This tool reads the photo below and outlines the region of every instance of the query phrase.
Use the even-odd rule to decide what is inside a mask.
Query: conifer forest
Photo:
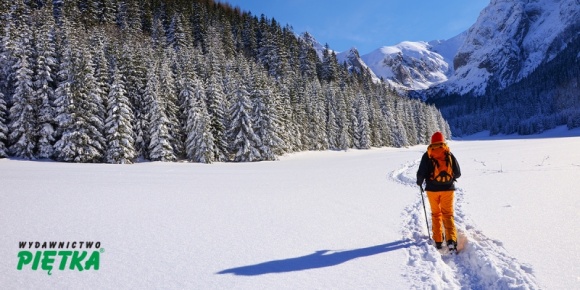
[[[451,135],[448,124],[434,106],[402,96],[384,82],[372,79],[368,71],[354,69],[337,61],[335,53],[329,50],[317,52],[311,43],[296,34],[291,27],[263,15],[257,16],[228,5],[207,0],[4,0],[0,4],[0,156],[27,159],[50,159],[63,162],[130,163],[141,161],[241,162],[275,160],[281,155],[297,151],[363,149],[386,146],[399,147],[426,143],[433,132],[440,130],[447,136]]]

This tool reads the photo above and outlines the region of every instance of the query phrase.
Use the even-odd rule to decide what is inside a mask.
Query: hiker
[[[431,209],[432,215],[432,222],[433,240],[435,241],[437,249],[442,249],[442,243],[446,238],[448,249],[457,251],[457,234],[454,219],[454,193],[455,189],[454,182],[461,176],[460,167],[456,159],[449,149],[441,132],[435,132],[431,138],[431,143],[428,147],[427,151],[423,155],[417,173],[417,184],[423,189],[424,180],[426,184],[425,188]],[[442,231],[445,227],[445,232]]]

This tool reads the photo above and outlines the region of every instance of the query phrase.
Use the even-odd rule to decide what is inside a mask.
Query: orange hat
[[[433,134],[431,138],[431,144],[440,143],[445,142],[445,141],[444,137],[442,133],[438,131]]]

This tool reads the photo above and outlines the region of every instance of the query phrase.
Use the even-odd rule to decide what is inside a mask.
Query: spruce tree
[[[191,37],[192,33],[186,21],[183,21],[183,15],[180,13],[175,13],[172,18],[167,35],[167,39],[169,46],[173,48],[177,53],[189,49],[191,42],[192,44]]]
[[[145,157],[153,161],[174,161],[177,159],[170,142],[171,138],[169,131],[169,121],[166,116],[162,104],[159,99],[160,83],[158,79],[158,64],[152,63],[149,67],[147,74],[147,81],[143,97],[145,105],[145,116],[147,120],[146,125],[146,131],[148,134],[148,139],[145,140],[147,145],[147,150]]]
[[[229,102],[226,96],[226,86],[229,76],[225,76],[228,72],[222,73],[222,69],[226,66],[224,59],[226,59],[226,54],[223,48],[218,33],[209,34],[205,43],[208,50],[205,56],[205,62],[198,61],[200,65],[204,65],[203,72],[199,73],[205,77],[205,85],[206,95],[205,102],[207,105],[207,110],[211,119],[211,130],[214,141],[214,147],[213,149],[214,159],[218,161],[224,161],[228,159],[228,143],[226,131],[227,123],[226,115],[229,108]],[[215,32],[215,29],[211,29],[210,32]]]
[[[169,140],[176,156],[180,156],[184,154],[183,133],[180,118],[179,110],[178,93],[176,86],[175,75],[172,66],[175,61],[175,56],[172,49],[165,49],[165,56],[161,61],[159,76],[160,81],[159,92],[159,101],[160,101],[166,117],[169,122],[167,124],[171,139]]]
[[[351,138],[349,138],[349,124],[347,106],[348,101],[345,93],[342,92],[339,88],[335,88],[336,112],[335,116],[338,127],[337,145],[337,149],[344,150],[348,149],[351,142],[352,144]]]
[[[308,118],[309,129],[305,137],[310,150],[328,150],[328,140],[325,122],[327,113],[324,100],[324,96],[319,80],[315,79],[308,82],[305,93],[306,97],[306,111]]]
[[[93,70],[92,59],[85,44],[73,36],[78,34],[65,21],[65,31],[71,31],[65,38],[64,47],[59,74],[59,85],[56,92],[57,96],[56,102],[59,125],[62,134],[55,145],[56,157],[59,161],[71,162],[101,162],[104,155],[105,145],[105,140],[103,136],[105,111],[103,101],[100,97]]]
[[[167,38],[166,34],[165,29],[162,22],[160,18],[155,18],[153,24],[152,31],[151,40],[155,49],[162,52],[163,50],[167,45]]]
[[[237,87],[234,93],[235,100],[230,110],[230,114],[232,117],[231,127],[229,133],[233,141],[232,146],[232,153],[234,157],[233,161],[238,162],[248,162],[257,161],[262,158],[259,151],[260,141],[253,128],[251,113],[252,107],[246,85],[243,81],[238,80]],[[247,76],[247,72],[242,75]]]
[[[337,118],[338,109],[336,104],[334,90],[329,82],[325,87],[325,105],[327,109],[327,113],[325,121],[326,127],[329,143],[329,149],[335,150],[340,149],[339,142],[340,142],[339,131],[340,130]]]
[[[253,81],[250,92],[250,99],[252,106],[252,118],[253,130],[258,138],[259,140],[258,146],[262,160],[277,160],[273,150],[280,142],[275,130],[275,121],[277,118],[274,106],[271,102],[273,97],[272,92],[268,87],[265,80],[265,76],[258,72],[255,72],[253,76]]]
[[[37,156],[40,158],[51,158],[54,152],[55,132],[55,126],[57,125],[55,121],[55,110],[54,106],[55,96],[54,90],[56,73],[53,69],[56,65],[55,30],[55,24],[52,15],[49,11],[43,10],[39,12],[40,14],[40,25],[35,32],[36,55],[34,85],[36,100],[38,107],[38,111],[36,135],[38,139],[37,150]]]
[[[110,88],[107,105],[107,115],[105,123],[105,130],[107,141],[107,148],[105,158],[106,163],[127,164],[131,164],[135,156],[132,122],[133,120],[133,113],[131,109],[125,88],[123,77],[119,72],[116,66],[113,71],[113,81]]]
[[[185,113],[187,114],[186,127],[186,132],[187,136],[186,141],[186,147],[187,157],[190,161],[202,163],[211,163],[215,161],[214,148],[214,138],[211,129],[211,121],[210,116],[207,110],[207,106],[204,101],[205,93],[200,81],[196,78],[191,80],[192,94],[186,98],[187,109]]]
[[[354,146],[359,149],[369,149],[371,146],[371,136],[369,120],[368,107],[364,96],[359,95],[355,101],[354,106],[355,115],[353,116],[354,142]]]
[[[31,62],[33,49],[31,45],[33,36],[31,29],[28,23],[28,11],[23,3],[18,3],[13,12],[14,36],[13,56],[16,60],[12,68],[14,73],[14,86],[12,97],[12,107],[10,108],[9,115],[10,122],[8,126],[9,130],[9,141],[10,145],[9,150],[14,156],[31,159],[36,158],[37,136],[36,137],[38,107],[35,98],[33,82],[33,65]]]
[[[210,68],[208,69],[209,77],[206,83],[206,91],[205,89],[207,104],[207,109],[210,119],[210,125],[211,131],[214,141],[214,148],[212,148],[215,161],[223,161],[227,160],[228,150],[228,146],[226,132],[226,115],[227,107],[224,106],[226,100],[221,79],[221,73],[214,66],[210,64]]]

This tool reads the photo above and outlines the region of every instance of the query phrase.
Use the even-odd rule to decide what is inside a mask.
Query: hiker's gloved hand
[[[422,186],[423,185],[423,181],[425,180],[421,179],[418,179],[416,183],[418,186]]]

